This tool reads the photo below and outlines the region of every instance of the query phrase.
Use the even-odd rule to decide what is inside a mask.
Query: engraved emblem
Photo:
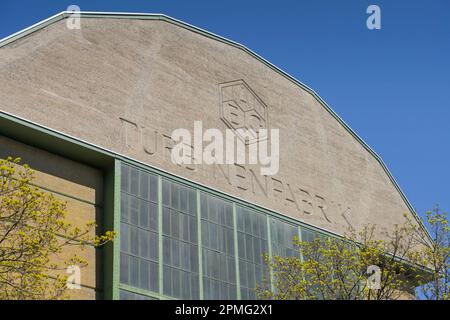
[[[243,141],[248,144],[267,139],[267,132],[263,136],[259,135],[259,129],[268,129],[268,109],[264,102],[260,99],[244,80],[238,80],[219,84],[220,100],[220,114],[221,118],[229,128],[234,130],[236,135]],[[244,135],[237,129],[242,129],[249,132],[249,136]]]

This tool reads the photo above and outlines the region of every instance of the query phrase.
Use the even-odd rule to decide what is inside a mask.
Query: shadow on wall
[[[66,182],[70,184],[76,185],[96,193],[94,200],[96,204],[101,206],[103,201],[102,188],[102,177],[103,173],[99,170],[77,162],[68,159],[16,141],[4,136],[0,136],[0,158],[5,158],[9,156],[16,157],[21,157],[21,163],[29,165],[34,170],[40,174],[56,177],[60,179],[60,183]],[[48,186],[37,184],[42,187],[48,188]]]

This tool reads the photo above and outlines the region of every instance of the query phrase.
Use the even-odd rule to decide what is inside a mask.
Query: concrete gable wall
[[[239,48],[204,36],[168,22],[155,20],[105,19],[86,18],[81,21],[81,30],[68,30],[64,19],[0,49],[0,109],[168,171],[334,232],[343,233],[351,226],[357,230],[362,224],[375,223],[387,229],[403,221],[402,214],[410,211],[378,161],[308,92]],[[227,125],[220,118],[220,83],[243,80],[267,107],[269,128],[280,128],[280,170],[277,175],[263,178],[255,168],[230,166],[197,166],[181,167],[170,163],[170,135],[173,129],[186,128],[192,131],[194,121],[202,120],[204,128],[226,129]]]

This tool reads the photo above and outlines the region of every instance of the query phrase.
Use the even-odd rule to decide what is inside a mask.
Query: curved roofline
[[[425,231],[430,240],[432,241],[430,234],[408,199],[393,176],[380,156],[351,128],[314,90],[288,73],[277,67],[267,60],[245,46],[239,43],[190,24],[160,13],[137,13],[115,12],[95,12],[83,11],[77,12],[67,11],[63,11],[29,27],[15,33],[0,40],[0,49],[8,44],[26,36],[47,26],[76,14],[83,18],[107,18],[126,19],[149,20],[161,20],[181,27],[237,48],[252,56],[276,72],[280,74],[309,93],[318,100],[321,105],[375,158],[379,163],[401,196],[405,203],[417,222]]]

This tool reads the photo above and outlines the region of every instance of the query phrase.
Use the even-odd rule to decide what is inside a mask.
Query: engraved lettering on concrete
[[[305,187],[297,182],[288,181],[279,176],[270,176],[258,174],[255,168],[247,164],[223,164],[197,165],[194,160],[192,165],[177,166],[190,171],[196,171],[197,175],[212,176],[217,180],[237,189],[243,198],[251,195],[261,197],[282,203],[287,207],[292,208],[304,217],[312,216],[331,224],[341,223],[353,229],[350,207],[339,202],[331,200],[320,192],[309,187]],[[135,152],[142,152],[150,158],[156,157],[175,166],[170,160],[173,146],[177,143],[172,139],[171,134],[144,127],[128,119],[120,118],[122,125],[124,147]],[[194,156],[193,145],[185,145],[184,148],[190,148],[193,160]]]

